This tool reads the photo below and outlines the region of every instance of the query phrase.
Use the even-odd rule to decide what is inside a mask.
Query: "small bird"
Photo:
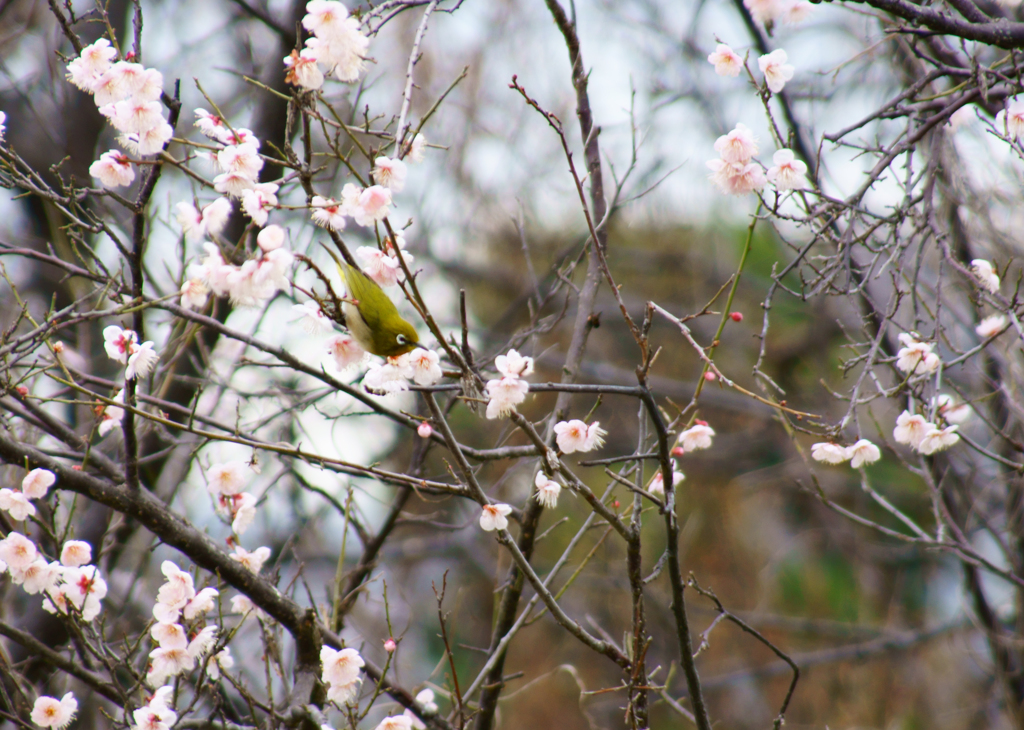
[[[379,285],[360,270],[339,259],[334,257],[349,294],[342,304],[348,330],[364,350],[381,357],[396,357],[421,347],[415,327],[400,315],[395,305]]]

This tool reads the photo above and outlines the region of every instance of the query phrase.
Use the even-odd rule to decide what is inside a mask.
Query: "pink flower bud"
[[[715,381],[717,377],[714,372],[709,371],[704,374],[704,379],[709,382]]]
[[[729,315],[731,319],[735,322],[741,322],[743,319],[743,313],[736,311]]]
[[[433,432],[431,425],[427,422],[423,422],[417,427],[417,432],[420,437],[425,439],[430,437]]]
[[[389,654],[395,651],[397,647],[397,643],[393,638],[389,637],[384,643],[384,648]]]
[[[673,457],[680,457],[684,455],[684,449],[680,446],[676,446],[670,452]]]

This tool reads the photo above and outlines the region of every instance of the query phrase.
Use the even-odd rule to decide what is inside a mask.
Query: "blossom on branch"
[[[773,158],[774,166],[768,169],[766,175],[767,180],[775,185],[776,189],[780,191],[801,187],[805,182],[805,175],[807,171],[806,163],[796,159],[794,153],[788,149],[780,149],[774,153]]]
[[[608,433],[600,427],[600,422],[595,422],[589,426],[580,420],[558,422],[553,428],[556,435],[556,442],[563,453],[567,454],[575,452],[588,452],[603,445],[603,437]]]
[[[346,221],[345,216],[342,210],[342,204],[332,199],[327,199],[320,196],[314,196],[311,201],[311,206],[313,210],[311,217],[314,223],[319,226],[332,230],[339,231],[344,229]]]
[[[916,335],[908,333],[900,333],[899,340],[904,346],[897,353],[896,367],[903,372],[915,375],[935,372],[941,364],[939,357],[933,352],[934,344],[919,341]]]
[[[372,171],[373,181],[395,193],[401,192],[404,188],[407,172],[406,164],[399,159],[391,159],[385,156],[375,158],[375,165]]]
[[[980,321],[975,330],[980,337],[987,339],[996,336],[1006,329],[1007,319],[1003,314],[995,314],[987,317]]]
[[[512,509],[509,505],[501,503],[496,504],[488,504],[483,506],[479,520],[480,527],[485,531],[503,530],[507,528],[508,524],[507,516],[511,513]]]
[[[704,421],[697,420],[691,428],[685,430],[679,434],[677,441],[682,447],[684,452],[710,448],[712,444],[712,438],[716,432]]]
[[[916,446],[916,450],[920,453],[926,455],[930,455],[949,448],[957,443],[961,439],[957,433],[958,425],[951,425],[941,429],[932,424],[928,424],[928,426],[920,440]]]
[[[239,545],[236,545],[231,556],[232,559],[237,561],[250,571],[257,574],[261,571],[263,565],[270,556],[271,552],[270,548],[265,546],[256,549],[250,552]]]
[[[524,401],[529,390],[529,383],[514,377],[504,377],[504,378],[487,381],[486,389],[489,400],[486,410],[486,418],[491,419],[503,417],[514,411],[516,406]]]
[[[555,508],[562,488],[558,482],[547,477],[542,470],[538,472],[535,478],[536,493],[537,499],[542,505],[550,509]]]
[[[998,293],[1000,285],[1000,279],[993,266],[989,261],[982,259],[975,259],[971,261],[971,271],[977,279],[981,288],[991,293]]]
[[[102,154],[99,159],[90,166],[89,171],[90,175],[99,179],[104,186],[110,188],[129,185],[135,178],[135,173],[127,155],[118,150],[111,150]]]
[[[787,81],[793,78],[795,71],[794,67],[786,63],[789,55],[782,49],[778,49],[770,53],[760,56],[758,60],[759,67],[764,76],[767,87],[774,93],[778,93],[782,91]]]
[[[850,460],[852,468],[858,468],[864,465],[871,464],[877,461],[881,458],[881,453],[878,447],[870,441],[866,439],[859,439],[857,442],[847,448],[846,455]]]
[[[664,477],[662,470],[659,468],[647,485],[647,491],[654,495],[665,495]],[[685,475],[676,469],[674,459],[670,462],[672,466],[673,488],[685,479]]]
[[[61,730],[69,725],[74,718],[78,708],[78,703],[72,692],[68,692],[60,700],[47,696],[41,696],[36,699],[30,716],[33,723],[40,727]]]
[[[718,44],[715,51],[707,57],[708,62],[715,66],[715,71],[719,76],[734,77],[738,76],[743,67],[743,60],[730,46],[723,44]]]
[[[850,459],[851,457],[846,448],[834,443],[826,442],[821,442],[812,445],[812,457],[817,461],[830,464],[837,464],[842,463]]]
[[[415,698],[416,702],[420,707],[422,712],[432,714],[438,712],[438,705],[434,702],[435,696],[433,690],[426,688],[418,693]],[[412,726],[415,730],[425,730],[426,726],[408,707],[402,714],[410,719]]]
[[[127,364],[128,358],[137,349],[138,338],[135,332],[131,330],[126,330],[114,324],[103,329],[104,345],[108,357],[123,364]]]
[[[897,419],[897,425],[893,432],[893,436],[897,443],[906,444],[916,449],[924,436],[934,425],[927,422],[924,417],[904,410]]]
[[[335,367],[338,371],[343,371],[364,361],[367,353],[350,334],[335,334],[326,341],[326,352],[333,358]]]

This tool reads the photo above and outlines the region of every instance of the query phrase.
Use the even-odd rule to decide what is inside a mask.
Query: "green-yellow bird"
[[[420,346],[418,335],[413,325],[400,315],[395,305],[379,285],[360,270],[334,257],[348,291],[348,297],[342,302],[348,330],[364,350],[381,357],[396,357],[407,353]]]

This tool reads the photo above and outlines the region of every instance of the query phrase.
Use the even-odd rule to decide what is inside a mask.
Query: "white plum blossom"
[[[201,240],[208,236],[215,236],[220,234],[229,219],[232,208],[230,200],[224,197],[220,197],[203,207],[201,211],[188,202],[180,202],[175,205],[175,215],[186,237],[192,240]]]
[[[292,310],[296,315],[293,321],[297,321],[301,323],[302,328],[305,333],[312,336],[320,336],[326,331],[330,330],[332,326],[330,321],[316,301],[309,300],[301,304],[292,305]]]
[[[134,353],[138,343],[138,338],[135,332],[131,330],[126,330],[114,324],[103,329],[104,345],[108,357],[126,365],[128,358]]]
[[[847,448],[847,455],[853,468],[858,468],[864,465],[873,463],[877,461],[881,458],[881,453],[878,447],[873,443],[866,439],[859,439],[857,442]]]
[[[427,141],[424,135],[421,133],[416,135],[410,144],[406,158],[409,162],[416,163],[421,163],[424,158],[424,152],[427,145]]]
[[[356,250],[355,255],[359,259],[363,272],[382,287],[393,286],[403,279],[404,273],[399,256],[404,260],[406,266],[412,268],[414,257],[404,250],[405,240],[401,235],[397,235],[398,244],[397,249],[390,237],[385,240],[383,250],[370,246],[361,246]]]
[[[774,94],[782,91],[787,81],[793,78],[795,71],[794,67],[786,63],[788,59],[787,53],[782,49],[778,49],[770,53],[760,56],[758,60],[759,68],[764,75],[767,86]]]
[[[122,421],[124,414],[123,409],[113,405],[105,405],[100,416],[100,421],[98,425],[98,432],[101,437],[104,436],[119,425]],[[122,388],[109,400],[123,405],[124,401],[124,392]]]
[[[99,159],[90,166],[89,171],[90,175],[99,179],[104,186],[110,188],[129,185],[135,178],[135,173],[128,156],[118,150],[111,150],[102,154]]]
[[[583,421],[575,419],[567,422],[560,422],[555,425],[556,442],[563,453],[584,452],[590,451],[603,445],[603,437],[608,433],[600,427],[600,422],[595,422],[589,426]]]
[[[440,366],[440,357],[436,351],[418,347],[406,355],[408,367],[412,369],[413,381],[419,385],[426,386],[436,384],[443,376],[443,372]]]
[[[240,461],[235,460],[224,463],[213,464],[207,472],[207,486],[210,493],[215,496],[237,494],[243,491],[249,476],[249,471],[244,463]]]
[[[278,200],[276,196],[279,186],[274,183],[256,183],[253,187],[243,191],[241,197],[242,208],[258,226],[266,226],[270,210],[277,206]]]
[[[130,151],[139,156],[146,156],[155,154],[161,151],[173,135],[173,129],[167,122],[162,122],[157,125],[138,133],[126,133],[118,136],[119,143]]]
[[[226,647],[217,653],[207,665],[207,672],[209,677],[215,681],[220,679],[222,672],[234,667],[235,662],[230,652],[230,647]]]
[[[375,166],[372,171],[373,181],[395,193],[401,192],[404,188],[407,174],[407,166],[401,159],[391,159],[385,156],[375,158]]]
[[[185,606],[182,613],[186,620],[191,620],[198,616],[204,615],[213,609],[217,605],[215,600],[219,593],[216,588],[208,587],[198,592]]]
[[[285,82],[310,90],[318,89],[322,87],[325,79],[323,73],[318,64],[316,50],[309,48],[305,48],[301,52],[293,49],[291,53],[282,60],[286,68],[285,77]]]
[[[415,698],[416,702],[424,713],[436,713],[438,710],[438,705],[434,702],[435,696],[433,690],[426,688],[418,693]],[[405,716],[410,718],[412,726],[415,730],[425,730],[426,726],[408,707],[403,713]]]
[[[535,485],[537,489],[537,500],[544,506],[550,509],[555,508],[562,488],[558,482],[547,477],[542,471],[538,471],[535,480]]]
[[[704,421],[697,420],[692,427],[680,433],[677,441],[682,447],[685,452],[710,448],[712,444],[712,438],[716,432]]]
[[[347,16],[347,11],[341,3],[331,3],[334,7],[326,13],[316,13],[309,10],[311,5],[320,5],[322,0],[307,4],[308,15],[303,18],[304,26],[307,20],[315,27],[309,28],[314,36],[306,41],[306,47],[327,69],[329,73],[340,81],[355,81],[365,66],[365,56],[370,40],[360,31],[358,19]]]
[[[353,191],[359,191],[352,183],[347,183],[342,190],[343,200],[349,203],[346,211],[353,219],[358,226],[371,226],[387,217],[392,200],[391,190],[380,185],[373,185],[359,192],[357,196],[353,196]]]
[[[314,196],[311,201],[311,207],[314,209],[311,216],[314,223],[319,226],[332,230],[339,231],[345,228],[346,220],[342,204],[332,199],[323,198],[322,196]]]
[[[1004,330],[1007,324],[1007,318],[1001,314],[996,314],[986,317],[980,321],[975,330],[979,336],[986,339],[996,336]]]
[[[36,515],[35,506],[29,501],[29,497],[20,490],[13,490],[8,488],[4,488],[0,490],[0,509],[8,513],[15,521],[24,521],[27,517]]]
[[[761,190],[768,183],[761,165],[754,162],[742,163],[730,163],[719,159],[707,161],[707,167],[713,171],[710,179],[724,194],[742,195]]]
[[[1015,139],[1020,139],[1024,134],[1024,100],[1020,100],[1013,98],[1007,105],[1006,109],[999,112],[994,121],[996,129],[1006,135]]]
[[[338,371],[343,371],[355,365],[361,364],[364,360],[367,353],[350,334],[335,334],[326,341],[326,352],[333,358],[335,367]]]
[[[507,528],[508,522],[507,517],[512,511],[511,506],[501,503],[496,504],[488,504],[483,506],[479,520],[480,527],[485,531],[503,530]]]
[[[138,730],[170,730],[177,720],[177,715],[166,703],[169,695],[173,693],[173,687],[167,686],[157,691],[149,703],[141,707],[133,712],[134,726]]]
[[[788,149],[780,149],[774,153],[773,158],[774,166],[768,169],[766,173],[767,180],[775,185],[776,189],[780,191],[801,187],[805,182],[807,167],[805,163],[796,159],[793,152]]]
[[[33,542],[20,533],[12,531],[0,543],[0,558],[12,572],[20,572],[26,570],[39,556],[38,550]]]
[[[953,397],[947,394],[941,394],[932,399],[932,407],[936,410],[938,415],[949,424],[959,424],[968,420],[971,416],[973,412],[971,406],[966,403],[955,403]]]
[[[50,487],[52,487],[56,481],[56,476],[52,471],[41,468],[37,468],[30,471],[23,479],[21,485],[21,491],[30,499],[40,499],[45,497]]]
[[[487,382],[486,389],[489,400],[486,410],[486,418],[491,419],[503,417],[515,410],[515,406],[523,402],[529,390],[529,383],[514,377],[505,377],[500,379],[491,380]]]
[[[128,360],[125,375],[126,379],[131,380],[137,377],[144,377],[149,374],[159,359],[159,355],[155,350],[153,341],[146,341],[137,347]]]
[[[12,582],[22,581],[22,587],[26,593],[33,595],[55,591],[62,577],[64,566],[56,561],[48,562],[45,558],[39,557],[26,569],[18,573],[12,571]]]
[[[971,271],[978,280],[980,287],[991,293],[998,293],[1000,285],[1000,279],[993,266],[989,261],[982,259],[975,259],[971,261]]]
[[[660,467],[647,485],[647,490],[650,494],[657,495],[665,495],[664,477]],[[676,469],[674,460],[672,461],[673,487],[675,487],[685,479],[685,475]]]
[[[187,649],[190,654],[197,659],[206,656],[216,643],[218,627],[214,625],[207,625],[198,633],[188,645]]]
[[[101,38],[94,43],[83,48],[79,56],[68,64],[67,71],[67,79],[78,88],[85,92],[92,93],[99,78],[110,68],[112,60],[117,57],[117,52],[106,38]]]
[[[361,681],[360,670],[365,666],[365,662],[356,650],[351,648],[336,650],[327,646],[322,646],[320,656],[323,669],[321,679],[328,687],[328,699],[341,705],[351,702],[357,695]]]
[[[510,349],[506,355],[498,355],[495,359],[495,369],[504,377],[525,378],[534,373],[534,362],[533,357],[523,356],[514,349]]]
[[[233,532],[238,535],[242,535],[252,523],[255,517],[257,500],[255,496],[247,492],[243,492],[230,498],[231,502],[230,507],[230,513],[232,520],[231,524]],[[222,501],[226,498],[222,497]]]
[[[746,164],[758,151],[757,141],[752,131],[744,123],[737,123],[736,127],[727,134],[719,137],[714,144],[715,151],[719,153],[722,160],[728,163],[741,163]]]
[[[392,716],[386,717],[376,726],[374,730],[412,730],[412,719],[404,714],[402,715]]]
[[[935,427],[922,416],[904,410],[897,419],[897,424],[893,432],[893,436],[897,443],[909,445],[916,449],[927,432]]]
[[[930,423],[926,430],[916,446],[916,450],[923,455],[930,455],[946,449],[956,444],[961,439],[957,433],[958,425],[950,425],[941,429]]]
[[[222,118],[207,111],[201,108],[196,108],[194,112],[196,116],[196,120],[194,124],[200,131],[203,135],[213,139],[219,139],[221,132],[227,129],[225,122]]]
[[[812,458],[820,462],[831,464],[837,464],[842,463],[850,459],[851,457],[846,448],[834,443],[826,442],[821,442],[812,445]]]
[[[896,367],[903,372],[913,374],[931,373],[937,370],[941,363],[939,357],[933,352],[934,344],[919,341],[915,335],[908,333],[901,333],[898,340],[905,346],[897,352]]]
[[[204,307],[208,299],[210,290],[201,278],[193,278],[187,280],[182,284],[180,302],[181,306],[187,309],[200,309]]]
[[[405,364],[404,358],[389,358],[387,362],[382,365],[372,362],[363,378],[363,385],[368,391],[380,395],[387,395],[408,390],[409,386],[408,380],[412,375],[411,371]]]
[[[743,60],[730,46],[723,44],[718,44],[714,52],[707,57],[708,62],[714,65],[716,74],[728,77],[737,77],[743,68]]]
[[[78,703],[72,692],[68,692],[60,700],[47,696],[41,696],[36,699],[30,716],[33,723],[40,727],[61,730],[69,725],[74,718],[78,708]]]
[[[60,563],[64,566],[69,567],[78,567],[92,563],[92,550],[91,546],[88,542],[75,540],[70,540],[65,542],[62,548],[60,559]]]
[[[231,556],[232,559],[237,561],[250,571],[257,574],[261,571],[263,565],[270,556],[271,552],[270,548],[265,546],[260,547],[250,552],[239,545],[236,545]]]

